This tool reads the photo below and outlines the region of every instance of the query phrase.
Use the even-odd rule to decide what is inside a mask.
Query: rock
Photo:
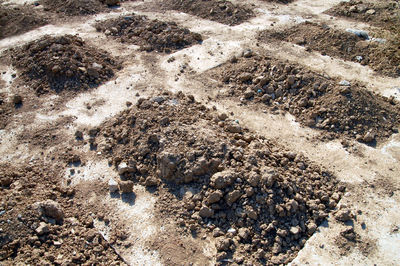
[[[224,188],[231,184],[232,184],[233,181],[235,177],[233,172],[229,170],[225,170],[225,171],[215,173],[211,178],[210,181],[210,185],[215,188],[220,189]]]
[[[339,82],[339,85],[342,86],[351,86],[351,83],[350,82],[346,80],[343,80]]]
[[[231,192],[226,195],[225,199],[228,205],[232,205],[235,202],[241,197],[242,193],[237,190],[235,190]]]
[[[250,49],[245,49],[243,52],[243,57],[248,58],[249,58],[253,55],[253,51]]]
[[[367,132],[363,137],[364,138],[362,138],[365,143],[369,143],[375,140],[375,134],[371,132]]]
[[[120,181],[119,184],[119,189],[120,189],[122,193],[132,193],[133,189],[133,185],[134,185],[133,181],[129,180],[127,181]]]
[[[215,245],[218,251],[228,251],[230,248],[230,240],[226,238],[222,237],[219,237],[217,240],[217,241]]]
[[[158,170],[158,174],[160,178],[166,179],[170,179],[172,178],[177,166],[178,160],[178,156],[174,154],[166,152],[162,152],[157,158]]]
[[[250,89],[247,89],[244,94],[245,99],[249,99],[253,97],[254,96],[254,92]]]
[[[373,9],[370,9],[366,11],[365,14],[369,15],[373,15],[377,12]]]
[[[309,234],[313,234],[317,229],[317,225],[313,222],[311,222],[307,225],[307,229]]]
[[[58,222],[62,221],[64,217],[64,213],[59,203],[52,200],[45,200],[47,201],[40,202],[36,202],[33,207],[38,210],[41,214],[41,215],[53,218]]]
[[[294,226],[290,228],[290,233],[294,235],[298,235],[300,232],[300,228],[298,226]]]
[[[50,230],[49,229],[48,225],[44,222],[40,222],[39,226],[35,229],[36,233],[39,235],[43,235],[49,233]]]
[[[361,38],[366,39],[364,40],[369,40],[369,36],[367,32],[362,30],[352,29],[346,29],[346,31],[354,34]]]
[[[16,105],[21,104],[22,104],[23,99],[22,96],[15,94],[17,95],[13,95],[11,98],[12,103]]]
[[[259,183],[260,177],[257,173],[253,172],[252,171],[249,175],[248,180],[249,184],[253,187],[257,187]]]
[[[349,221],[351,218],[351,214],[350,210],[342,210],[344,209],[340,210],[336,213],[334,217],[335,217],[336,220],[343,222]]]
[[[118,166],[117,168],[118,174],[122,175],[126,173],[129,173],[136,172],[136,167],[133,165],[129,165],[129,164],[125,162],[121,162]]]
[[[246,211],[247,216],[251,219],[256,220],[257,220],[258,215],[256,211],[252,208],[248,208]]]
[[[157,178],[152,176],[148,177],[147,177],[145,182],[145,186],[150,187],[154,186],[158,186],[159,182]]]
[[[199,213],[200,217],[204,218],[208,218],[213,216],[214,214],[214,210],[211,209],[206,206],[203,206],[199,211]]]
[[[225,126],[225,130],[228,132],[233,133],[239,133],[243,130],[242,129],[237,123],[229,123]]]
[[[220,191],[214,191],[216,192],[212,192],[207,198],[206,201],[209,205],[217,202],[223,197],[223,193]]]
[[[281,245],[278,243],[274,243],[273,247],[272,248],[272,252],[273,254],[277,254],[280,253],[281,249]]]
[[[248,241],[251,235],[250,234],[250,230],[247,228],[240,228],[238,232],[238,234],[241,239],[246,241],[247,239]]]
[[[218,114],[218,119],[222,121],[225,121],[228,117],[229,116],[225,113],[220,113],[222,114]]]
[[[118,183],[112,178],[111,177],[108,183],[110,193],[114,193],[118,191],[119,189]]]
[[[295,76],[291,75],[289,75],[287,79],[288,85],[292,86],[293,84],[294,86],[295,80],[296,82]]]
[[[99,78],[100,75],[96,68],[90,67],[88,67],[87,70],[88,75],[94,78]]]
[[[246,73],[241,73],[237,78],[238,80],[242,82],[246,82],[252,80],[252,74],[250,73],[248,73],[244,72]]]

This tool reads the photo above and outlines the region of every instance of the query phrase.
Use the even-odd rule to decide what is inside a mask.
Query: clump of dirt
[[[287,263],[292,260],[308,239],[339,201],[344,189],[331,174],[308,160],[303,155],[287,151],[276,144],[254,135],[224,114],[219,114],[196,102],[192,96],[186,96],[181,93],[171,95],[166,94],[152,98],[139,100],[137,106],[131,108],[96,128],[90,129],[88,141],[93,148],[109,159],[109,163],[114,166],[121,176],[122,180],[139,183],[154,190],[160,195],[157,205],[161,216],[173,217],[188,233],[197,234],[203,230],[208,232],[216,238],[217,259],[220,263],[229,261],[239,263]]]
[[[89,46],[80,38],[76,36],[67,35],[55,37],[46,36],[38,40],[29,43],[21,47],[12,49],[8,51],[13,66],[20,72],[20,76],[35,90],[37,94],[42,94],[52,90],[57,92],[66,91],[80,91],[95,87],[112,78],[116,69],[120,69],[121,65],[106,52]]]
[[[53,264],[58,265],[89,263],[94,264],[99,263],[108,265],[123,264],[120,258],[115,252],[111,244],[105,240],[99,232],[94,228],[93,221],[95,217],[76,200],[74,188],[64,187],[58,183],[61,171],[54,168],[54,161],[51,166],[36,161],[34,165],[0,164],[1,187],[0,194],[2,201],[0,209],[0,222],[2,230],[0,232],[0,260],[7,265],[24,264],[47,265]]]
[[[45,10],[52,11],[65,14],[69,16],[94,15],[93,14],[99,13],[106,10],[108,5],[117,5],[120,1],[110,0],[112,1],[104,0],[87,0],[83,1],[79,0],[41,0],[41,4],[45,7]]]
[[[170,0],[166,1],[163,1],[162,6],[167,9],[171,9],[180,11],[194,15],[202,18],[211,20],[215,21],[232,26],[240,24],[245,21],[254,16],[253,11],[244,6],[236,5],[232,4],[230,1],[222,0],[215,1],[215,0],[200,1],[188,0]]]
[[[109,20],[96,24],[96,29],[103,32],[107,35],[118,38],[122,42],[132,43],[140,46],[141,49],[149,52],[155,50],[159,52],[164,52],[168,53],[172,51],[181,49],[197,43],[201,43],[202,37],[200,34],[191,32],[185,28],[180,28],[175,22],[164,22],[157,20],[151,20],[144,16],[132,14],[129,15]]]
[[[319,52],[323,55],[328,55],[334,57],[338,57],[345,60],[357,62],[363,65],[367,65],[379,73],[390,76],[396,77],[400,77],[400,52],[398,48],[398,43],[394,43],[390,41],[382,43],[361,38],[352,33],[333,29],[326,25],[320,25],[316,23],[306,22],[294,26],[283,31],[276,31],[272,32],[268,31],[261,33],[259,39],[263,41],[269,41],[272,39],[291,42],[304,46],[310,50],[315,50]]]
[[[374,26],[381,27],[385,29],[392,30],[399,33],[400,19],[400,5],[398,1],[376,1],[372,2],[366,1],[356,1],[352,0],[348,2],[342,2],[325,12],[328,14],[335,16],[347,17],[355,19],[355,20],[367,22]]]
[[[9,122],[9,118],[10,116],[13,112],[15,108],[11,102],[9,102],[7,98],[3,92],[1,95],[0,93],[0,129],[4,129],[7,125]]]
[[[23,33],[44,25],[48,23],[47,19],[42,16],[30,8],[25,7],[21,6],[12,8],[1,5],[0,8],[0,39],[14,35]]]
[[[352,84],[347,81],[339,81],[310,71],[300,66],[272,59],[272,57],[255,55],[250,58],[235,58],[218,69],[211,74],[231,88],[226,92],[229,97],[240,97],[243,104],[253,104],[257,106],[261,104],[270,107],[272,111],[287,111],[294,115],[298,121],[304,125],[324,130],[329,138],[347,136],[368,143],[373,143],[377,140],[388,138],[391,134],[395,133],[400,122],[399,105],[393,98],[389,99],[368,91],[359,84]]]

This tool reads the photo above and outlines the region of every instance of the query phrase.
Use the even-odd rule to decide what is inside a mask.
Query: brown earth
[[[305,22],[281,31],[265,31],[260,34],[259,40],[264,42],[274,40],[291,42],[300,45],[304,46],[309,50],[315,50],[319,52],[323,55],[327,55],[340,58],[346,60],[360,63],[360,64],[369,66],[380,74],[396,77],[400,77],[400,52],[398,48],[398,43],[394,43],[390,40],[383,44],[375,41],[366,40],[355,35],[355,34],[334,29],[328,26],[310,22]]]
[[[92,15],[101,12],[107,11],[107,3],[113,3],[121,1],[99,0],[87,0],[83,1],[77,0],[41,0],[40,2],[44,7],[46,11],[50,11],[65,14],[69,16],[73,16]]]
[[[196,235],[203,231],[207,231],[216,237],[217,260],[221,263],[229,261],[239,263],[287,263],[292,260],[308,239],[336,205],[340,198],[344,189],[329,172],[315,165],[302,155],[287,151],[276,144],[256,136],[223,114],[219,114],[194,101],[193,96],[186,96],[181,93],[174,95],[166,94],[148,99],[140,99],[137,106],[124,111],[119,115],[96,128],[91,129],[83,138],[91,143],[91,148],[104,154],[121,175],[122,180],[131,181],[141,184],[160,195],[157,205],[161,216],[173,217],[186,232]],[[183,186],[190,186],[190,192],[182,193]]]
[[[304,125],[317,128],[329,133],[328,138],[347,136],[368,143],[387,138],[397,131],[400,122],[399,109],[397,101],[383,97],[366,90],[359,84],[346,84],[340,85],[338,81],[310,71],[297,65],[275,60],[267,56],[256,55],[249,58],[235,58],[221,67],[210,72],[213,76],[229,87],[226,96],[240,98],[243,104],[251,104],[268,107],[273,111],[289,112],[295,116],[298,121]]]
[[[177,23],[171,22],[165,22],[157,20],[151,20],[144,16],[131,14],[118,18],[109,20],[96,24],[96,29],[105,33],[105,34],[116,38],[122,42],[127,43],[132,43],[140,46],[142,50],[150,52],[154,50],[167,53],[187,47],[197,43],[201,43],[202,39],[202,35],[191,32],[187,29],[178,27]]]
[[[121,68],[121,65],[106,52],[86,45],[84,41],[77,36],[65,35],[67,36],[54,37],[46,36],[40,39],[27,44],[19,48],[15,48],[8,51],[13,66],[20,72],[19,76],[27,82],[35,90],[37,94],[42,94],[51,91],[59,92],[66,91],[76,91],[87,90],[97,86],[110,79],[114,76],[114,71]]]
[[[215,0],[200,1],[188,0],[168,0],[162,2],[162,7],[166,9],[170,9],[179,11],[194,15],[202,18],[211,20],[215,21],[232,26],[240,24],[245,21],[254,16],[253,10],[241,5],[233,5],[230,1],[222,0],[217,1]]]
[[[63,186],[59,183],[61,170],[55,166],[62,167],[62,160],[58,160],[58,165],[51,161],[51,165],[45,164],[41,159],[36,161],[34,166],[9,164],[0,164],[1,188],[0,195],[2,200],[0,222],[2,229],[0,233],[0,259],[3,265],[25,264],[48,265],[52,264],[61,265],[80,264],[84,263],[93,264],[121,265],[123,263],[112,247],[93,227],[93,220],[95,216],[91,215],[90,210],[83,207],[80,202],[85,202],[75,199],[83,195],[75,195],[74,189]]]
[[[37,12],[28,7],[23,6],[13,7],[6,7],[0,4],[0,39],[2,39],[13,35],[20,34],[44,25],[48,23],[48,19],[41,15]]]

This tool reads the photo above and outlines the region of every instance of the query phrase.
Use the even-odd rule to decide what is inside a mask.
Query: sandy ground
[[[337,140],[329,142],[316,141],[313,137],[320,135],[318,131],[300,126],[290,115],[284,116],[258,112],[231,100],[214,98],[219,92],[214,83],[207,75],[207,71],[223,63],[233,55],[240,54],[242,50],[250,48],[257,52],[265,50],[276,57],[299,63],[315,71],[343,79],[362,81],[369,89],[387,96],[400,97],[400,79],[389,78],[376,75],[367,67],[314,53],[304,53],[304,48],[288,43],[277,45],[265,43],[257,45],[256,37],[259,31],[270,28],[285,27],[305,21],[324,21],[341,29],[352,28],[364,29],[369,25],[337,18],[333,19],[322,13],[340,1],[300,0],[288,5],[282,5],[252,0],[257,16],[240,25],[231,27],[174,11],[158,12],[147,10],[148,0],[128,3],[108,14],[102,14],[82,19],[74,19],[67,23],[48,25],[24,34],[0,40],[0,51],[37,39],[44,35],[77,34],[90,44],[109,51],[112,55],[130,59],[124,62],[124,69],[118,72],[116,78],[94,90],[80,94],[67,102],[61,110],[37,112],[31,125],[14,124],[12,131],[1,130],[0,162],[22,161],[35,157],[38,151],[18,143],[15,137],[18,133],[67,116],[74,116],[73,124],[61,129],[68,138],[73,139],[75,130],[96,126],[126,108],[126,100],[135,103],[139,97],[150,95],[166,90],[191,94],[208,106],[216,106],[220,112],[233,112],[240,123],[258,134],[274,140],[292,150],[303,153],[312,160],[334,172],[339,179],[351,185],[340,204],[347,204],[360,213],[356,218],[365,223],[363,227],[356,226],[355,230],[364,242],[373,243],[373,248],[366,253],[358,246],[343,255],[336,239],[343,226],[331,218],[307,242],[291,265],[375,265],[398,265],[400,261],[400,232],[393,229],[400,226],[400,195],[399,190],[400,162],[400,136],[396,135],[374,148],[355,142],[356,153],[349,153]],[[211,244],[212,240],[190,239],[177,235],[173,226],[154,219],[154,207],[155,197],[138,185],[134,189],[136,196],[134,204],[111,198],[100,198],[94,194],[88,194],[87,201],[96,202],[106,208],[116,220],[125,221],[134,245],[127,248],[121,247],[118,251],[127,263],[134,265],[161,265],[161,253],[146,249],[145,244],[147,240],[167,234],[186,243],[194,243],[200,247],[211,265],[215,250]],[[102,33],[97,32],[93,26],[96,22],[133,11],[154,18],[175,22],[203,35],[205,42],[169,55],[140,52],[136,46],[123,44],[106,38]],[[78,190],[81,183],[105,181],[112,177],[117,177],[117,173],[107,166],[107,162],[94,158],[83,167],[74,167],[81,172],[73,177],[73,184]],[[2,93],[12,89],[11,74],[15,71],[7,66],[0,66],[6,72],[0,76],[7,85],[0,88]],[[107,226],[98,221],[94,225],[107,237],[108,227],[114,227],[112,223]],[[180,67],[185,63],[192,71],[179,74]],[[89,110],[85,105],[97,102],[103,103]],[[171,63],[166,62],[172,55],[176,60]],[[6,1],[19,3],[27,1]],[[67,179],[69,169],[65,169]]]

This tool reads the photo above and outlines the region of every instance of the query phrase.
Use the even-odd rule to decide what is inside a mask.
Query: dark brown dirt
[[[245,21],[254,16],[254,14],[252,10],[244,6],[233,5],[230,1],[220,0],[219,1],[213,0],[200,1],[192,0],[167,0],[162,3],[163,8],[168,9],[176,10],[197,16],[202,18],[211,20],[215,21],[232,26],[240,24]]]
[[[23,33],[44,25],[48,23],[47,19],[35,11],[30,8],[22,6],[12,8],[1,5],[0,8],[0,39],[14,35]]]
[[[275,32],[266,31],[262,33],[259,38],[262,41],[268,41],[275,40],[291,42],[304,46],[311,50],[315,50],[319,52],[323,55],[327,55],[340,58],[346,60],[360,63],[360,64],[369,66],[380,74],[396,77],[400,77],[400,51],[398,48],[398,43],[394,43],[390,40],[383,44],[378,42],[365,40],[351,33],[337,30],[325,25],[321,25],[309,22],[305,22],[283,31],[273,31]]]
[[[395,32],[400,33],[400,7],[398,1],[377,1],[373,2],[365,1],[356,1],[352,0],[349,2],[341,2],[336,6],[326,11],[326,13],[334,16],[347,17],[356,20],[366,22],[374,26],[383,28]]]
[[[89,141],[96,154],[99,150],[121,174],[121,178],[145,185],[152,191],[157,191],[159,200],[157,204],[161,217],[173,217],[186,233],[196,235],[203,231],[209,232],[216,238],[217,258],[220,264],[228,262],[269,264],[274,263],[287,263],[292,260],[311,235],[336,205],[344,190],[330,173],[313,164],[302,155],[287,151],[275,144],[253,135],[234,121],[195,102],[192,96],[186,96],[181,93],[170,95],[166,94],[149,99],[140,99],[137,106],[130,108],[97,128],[91,129],[84,139]],[[184,186],[192,192],[182,193]],[[122,168],[123,163],[129,167]]]
[[[112,36],[123,42],[139,45],[141,49],[149,52],[155,50],[159,52],[164,52],[168,53],[177,50],[202,42],[202,36],[199,34],[191,32],[187,29],[178,27],[176,23],[170,22],[165,22],[157,20],[151,20],[144,16],[131,14],[126,16],[101,22],[96,25],[96,29],[103,32],[107,35]]]
[[[80,91],[89,89],[97,86],[113,77],[115,69],[120,69],[121,65],[106,52],[86,45],[84,41],[77,36],[65,35],[67,36],[54,37],[46,36],[40,39],[27,44],[20,48],[11,49],[8,53],[11,58],[12,65],[20,72],[19,76],[27,82],[31,88],[35,90],[37,94],[42,94],[51,91],[59,92],[64,91]]]
[[[107,6],[106,1],[100,0],[87,0],[83,1],[79,0],[41,0],[40,2],[45,8],[45,10],[64,14],[68,16],[73,16],[92,15],[100,12],[107,11]]]
[[[264,105],[269,107],[273,112],[288,111],[295,116],[298,121],[304,125],[321,129],[329,134],[325,135],[330,138],[345,136],[364,142],[373,144],[377,140],[385,139],[398,130],[400,116],[398,103],[393,99],[389,99],[368,91],[359,84],[352,84],[348,86],[339,85],[339,81],[317,74],[297,65],[275,60],[267,56],[256,55],[250,58],[241,58],[233,60],[217,69],[213,70],[212,75],[231,88],[225,96],[240,98],[242,103],[257,106]]]
[[[10,116],[13,112],[15,108],[15,106],[9,101],[8,100],[4,93],[0,94],[0,129],[4,129],[7,125],[9,122],[9,118]]]
[[[119,265],[123,264],[119,257],[110,245],[97,231],[93,225],[93,217],[88,209],[83,206],[76,194],[74,189],[62,186],[59,182],[62,171],[56,169],[56,164],[46,165],[41,161],[36,161],[34,166],[25,165],[0,164],[1,185],[0,196],[2,202],[1,209],[0,223],[2,229],[0,233],[0,260],[2,265],[30,264],[41,265],[54,265],[91,264]],[[55,206],[60,205],[56,209],[46,208],[40,210],[36,206],[42,202],[51,200]]]

